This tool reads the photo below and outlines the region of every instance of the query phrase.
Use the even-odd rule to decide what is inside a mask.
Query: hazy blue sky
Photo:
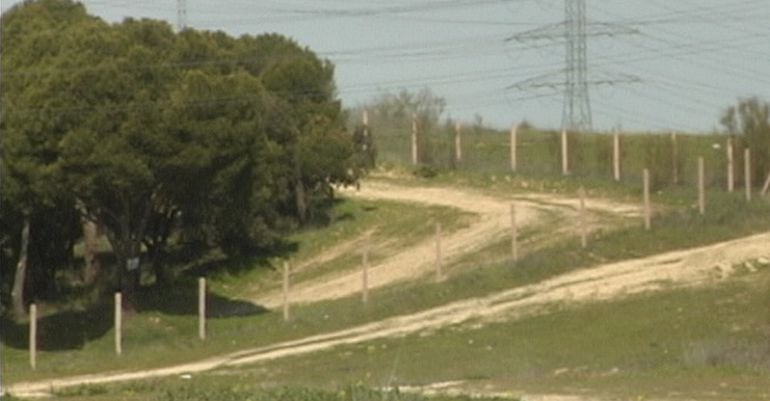
[[[223,0],[219,1],[187,0],[187,22],[193,28],[223,30],[232,34],[275,32],[289,36],[334,62],[339,93],[346,106],[364,103],[379,92],[428,87],[448,101],[447,114],[471,122],[476,114],[492,125],[505,127],[524,118],[542,127],[560,127],[563,97],[559,86],[532,91],[510,90],[505,87],[524,80],[553,73],[548,81],[563,82],[564,40],[524,42],[504,41],[511,35],[564,20],[564,0]],[[718,126],[719,113],[739,97],[756,95],[770,101],[770,3],[766,0],[601,0],[588,0],[588,20],[633,29],[638,33],[588,38],[590,78],[598,81],[633,76],[642,79],[637,83],[590,87],[594,126],[605,131],[617,125],[626,129],[708,131]],[[160,18],[176,23],[176,0],[85,0],[89,11],[113,22],[128,16]],[[18,1],[2,0],[3,11]]]

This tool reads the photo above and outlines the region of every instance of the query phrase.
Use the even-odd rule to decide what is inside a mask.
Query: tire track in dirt
[[[429,188],[402,186],[378,181],[367,182],[359,191],[348,190],[342,192],[347,196],[355,198],[407,202],[456,208],[476,215],[475,220],[470,226],[444,235],[442,239],[442,257],[445,265],[466,254],[474,252],[509,235],[510,231],[510,205],[514,200],[517,204],[517,221],[520,229],[536,225],[540,212],[547,210],[563,213],[569,209],[578,209],[578,200],[556,195],[518,194],[508,199],[455,188],[435,187]],[[376,288],[402,281],[419,278],[435,272],[435,242],[433,238],[428,238],[370,267],[368,280],[370,289]],[[361,292],[361,275],[359,270],[349,270],[324,277],[322,281],[304,282],[292,287],[291,302],[299,304],[346,297]],[[627,217],[639,215],[638,206],[601,199],[591,199],[589,203],[589,210],[597,210]],[[276,308],[282,304],[282,293],[274,291],[251,300],[267,308]],[[555,232],[571,223],[570,219],[562,219],[561,227],[551,227],[548,231]]]

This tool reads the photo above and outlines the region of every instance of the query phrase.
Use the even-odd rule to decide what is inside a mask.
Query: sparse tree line
[[[2,106],[0,113],[2,140],[0,231],[0,304],[22,316],[25,302],[56,293],[58,273],[73,266],[73,248],[81,242],[85,261],[84,280],[108,289],[122,289],[130,299],[139,286],[140,268],[151,268],[158,282],[170,280],[166,259],[170,244],[198,249],[219,248],[229,255],[246,255],[273,250],[287,232],[323,216],[333,200],[335,186],[353,184],[373,162],[373,146],[365,146],[372,136],[348,133],[340,103],[336,98],[332,65],[288,39],[275,34],[234,38],[223,33],[188,30],[175,33],[166,22],[128,19],[113,25],[89,15],[83,6],[70,0],[34,0],[13,7],[2,15]],[[102,233],[108,241],[114,261],[100,267],[94,257]]]

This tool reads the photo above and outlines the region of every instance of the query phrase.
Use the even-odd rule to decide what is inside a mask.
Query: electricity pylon
[[[620,34],[633,34],[639,32],[632,28],[609,23],[588,22],[586,6],[586,0],[565,0],[565,20],[559,23],[543,26],[511,36],[506,41],[560,40],[565,40],[565,67],[561,70],[545,74],[510,85],[508,89],[528,90],[543,87],[564,87],[564,95],[562,122],[562,128],[574,132],[585,132],[592,130],[592,116],[589,92],[589,85],[612,84],[627,82],[640,82],[639,78],[624,74],[596,79],[589,78],[587,47],[589,36],[612,36]],[[564,74],[563,81],[553,81],[556,74]]]

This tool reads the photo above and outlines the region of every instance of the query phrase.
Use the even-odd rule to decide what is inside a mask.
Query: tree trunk
[[[82,228],[84,240],[84,259],[85,265],[83,275],[84,284],[88,285],[92,285],[100,274],[101,268],[97,255],[98,247],[98,227],[96,223],[86,219],[82,219]]]
[[[298,215],[300,222],[304,224],[306,220],[307,216],[307,206],[306,193],[303,182],[298,178],[295,183],[295,189],[296,203]]]
[[[28,264],[28,255],[30,228],[30,216],[25,212],[21,238],[19,257],[15,274],[11,297],[12,295],[12,307],[17,318],[22,318],[26,316],[26,312],[24,300],[24,292],[26,280]]]

